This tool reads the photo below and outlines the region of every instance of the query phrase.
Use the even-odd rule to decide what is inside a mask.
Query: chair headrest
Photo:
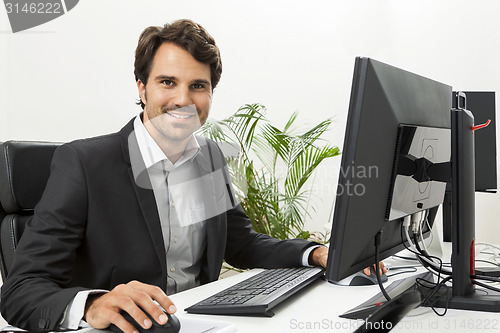
[[[60,143],[25,141],[8,141],[0,144],[0,201],[5,211],[9,214],[18,212],[22,210],[30,210],[34,208],[40,199],[46,185],[49,176],[51,160],[54,152]]]

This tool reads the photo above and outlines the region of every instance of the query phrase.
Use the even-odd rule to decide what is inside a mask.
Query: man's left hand
[[[310,264],[316,266],[320,266],[324,268],[326,268],[328,256],[328,247],[324,246],[320,246],[312,251],[310,258]],[[382,262],[379,263],[380,267],[380,275],[381,275],[387,272],[387,270]],[[364,269],[364,273],[369,276],[370,274],[370,267]]]
[[[326,268],[328,255],[328,247],[324,246],[320,246],[312,251],[310,259],[310,264],[316,266],[320,266],[324,268]]]

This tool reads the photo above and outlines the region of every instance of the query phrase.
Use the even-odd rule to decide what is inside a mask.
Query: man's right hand
[[[127,322],[120,312],[125,311],[138,323],[144,328],[148,329],[152,326],[152,322],[144,312],[146,312],[158,323],[162,325],[166,323],[168,319],[161,307],[163,307],[170,315],[176,312],[175,306],[161,288],[136,281],[132,281],[128,283],[119,285],[109,292],[96,297],[91,295],[87,301],[85,312],[85,319],[88,324],[97,329],[105,329],[112,323],[126,333],[131,333],[137,331],[131,323]]]

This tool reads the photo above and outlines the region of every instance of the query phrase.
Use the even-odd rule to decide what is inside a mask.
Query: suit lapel
[[[206,220],[207,230],[207,246],[205,254],[206,256],[206,268],[203,272],[207,275],[202,278],[202,283],[207,283],[217,280],[221,269],[225,251],[227,228],[226,229],[227,219],[227,215],[221,212],[221,214],[219,214]],[[206,175],[215,172],[222,161],[219,159],[224,157],[217,155],[214,156],[213,150],[218,149],[214,144],[212,150],[208,145],[212,143],[204,138],[199,138],[201,150],[201,152],[197,155],[196,160],[200,168],[201,174]],[[216,196],[215,192],[212,193],[206,195],[212,199],[213,199],[213,205],[216,206]],[[213,183],[211,189],[215,191],[215,186]],[[205,213],[208,216],[213,215],[208,212]]]
[[[202,277],[202,283],[208,283],[217,280],[222,266],[224,255],[227,231],[225,227],[226,223],[226,214],[222,214],[207,220],[207,238],[206,261],[206,276],[204,280]]]
[[[162,275],[166,277],[166,259],[165,245],[162,234],[161,225],[154,195],[149,179],[139,148],[136,137],[133,130],[133,119],[124,127],[120,133],[124,158],[129,164],[129,178],[133,187],[143,216],[149,231],[150,235],[161,265]],[[162,286],[166,291],[166,278],[162,280]]]

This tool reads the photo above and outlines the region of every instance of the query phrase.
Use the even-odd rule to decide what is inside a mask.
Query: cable
[[[499,288],[489,285],[488,284],[477,281],[477,279],[475,279],[474,282],[474,284],[478,285],[484,288],[494,291],[498,293],[500,293],[500,288]]]
[[[489,243],[483,243],[479,242],[475,244],[476,248],[475,255],[475,263],[485,263],[496,267],[476,267],[476,271],[480,274],[477,275],[500,276],[500,253],[497,252],[500,251],[500,247]],[[488,255],[491,257],[487,259],[478,259],[482,255]],[[494,251],[489,251],[490,247]]]
[[[417,259],[428,271],[437,276],[437,281],[436,283],[420,279],[416,279],[416,288],[424,295],[426,295],[421,304],[430,307],[434,313],[439,316],[444,316],[447,312],[451,289],[446,285],[452,278],[451,271],[443,269],[443,263],[441,259],[437,257],[429,255],[426,250],[422,250],[419,244],[418,235],[420,230],[413,228],[412,229],[416,233],[411,237],[409,234],[408,228],[410,224],[408,218],[405,218],[401,226],[401,236],[402,242],[407,250],[416,255]],[[438,299],[443,296],[436,297],[436,294],[443,288],[445,288],[446,304],[443,313],[439,313],[434,306]],[[442,278],[440,274],[446,274],[449,276]],[[407,246],[403,234],[406,233]],[[413,237],[415,241],[415,245],[412,241]],[[424,291],[424,288],[429,290]]]
[[[443,263],[441,259],[430,255],[427,248],[423,235],[423,227],[426,221],[428,225],[428,214],[415,214],[411,216],[411,225],[409,218],[405,218],[401,226],[401,240],[407,250],[415,254],[418,261],[433,274],[437,276],[437,282],[435,283],[420,279],[416,279],[416,286],[423,295],[426,295],[421,304],[430,307],[437,316],[444,316],[447,312],[449,302],[452,296],[452,288],[446,284],[451,281],[453,276],[451,271],[443,268]],[[470,275],[472,282],[478,286],[500,293],[500,288],[495,287],[477,280],[500,283],[500,278],[491,276],[477,275]],[[443,297],[447,297],[444,307],[444,312],[440,313],[434,308],[434,304]],[[500,251],[500,247],[495,246],[487,243],[479,243],[475,245],[485,245]],[[491,251],[495,261],[500,257],[495,251]],[[475,261],[484,261],[496,266],[496,263],[479,259]],[[441,274],[446,274],[447,276],[441,280]],[[409,229],[411,228],[413,236],[410,236]],[[485,253],[483,249],[478,253]],[[406,243],[403,235],[406,234]],[[444,288],[444,292],[439,292]]]
[[[390,302],[391,298],[387,293],[382,283],[380,275],[379,253],[379,248],[380,248],[382,232],[380,231],[376,234],[375,239],[375,264],[376,268],[374,273],[375,273],[379,287],[381,291],[385,298]]]
[[[500,278],[496,277],[489,276],[477,275],[471,275],[471,279],[476,279],[483,280],[487,281],[500,283]]]
[[[412,213],[410,217],[411,223],[411,229],[413,234],[417,234],[420,227],[421,218],[423,214],[422,210],[413,214]]]
[[[395,255],[392,256],[394,257],[405,260],[412,261],[418,261],[418,259],[413,257],[405,256],[403,256],[395,254]]]
[[[428,267],[433,269],[439,273],[450,275],[452,274],[451,271],[445,270],[443,268],[443,263],[441,259],[437,257],[430,255],[427,251],[426,249],[422,250],[419,245],[419,241],[416,237],[417,233],[414,232],[413,236],[415,243],[414,249],[415,248],[416,248],[418,253],[420,253],[417,258],[421,262],[424,267],[428,268]],[[411,243],[411,238],[408,233],[409,232],[406,232],[409,243]],[[435,263],[433,259],[438,259],[436,260],[440,263]],[[426,265],[422,260],[426,261],[429,265]],[[423,239],[420,240],[423,242]],[[420,228],[420,232],[421,234],[421,230]]]
[[[405,229],[408,242],[412,248],[416,248],[417,252],[417,258],[426,268],[430,268],[438,272],[438,283],[433,287],[433,291],[426,297],[422,304],[427,303],[438,316],[443,316],[447,313],[448,305],[450,298],[450,291],[453,289],[445,285],[446,283],[452,280],[452,272],[447,270],[443,269],[441,260],[437,258],[440,263],[438,269],[431,258],[436,258],[431,256],[430,256],[425,246],[423,239],[422,229],[418,230],[421,238],[420,241],[417,236],[417,231],[414,225],[412,226],[413,236],[411,238],[407,229]],[[479,280],[483,280],[493,282],[500,282],[500,278],[496,277],[479,275],[470,275],[470,277],[473,281],[473,283],[481,287],[500,293],[500,289],[478,281]],[[433,306],[442,296],[437,297],[431,304],[429,301],[443,287],[446,288],[446,294],[442,294],[446,297],[446,304],[444,308],[445,309],[443,313],[439,313]],[[449,275],[440,282],[439,283],[441,273],[447,274]],[[420,283],[419,286],[421,287],[430,288]],[[404,225],[408,226],[408,223],[403,223],[402,228],[404,228]],[[424,248],[419,247],[421,242],[422,242]],[[403,230],[401,230],[401,237],[403,237]],[[500,249],[496,246],[492,246],[493,248]],[[483,244],[488,246],[491,244]],[[413,252],[409,247],[409,251]],[[496,263],[490,263],[494,265]],[[419,288],[421,292],[423,291]],[[414,218],[413,221],[415,223]]]
[[[489,243],[481,242],[475,243],[476,246],[485,246],[493,248],[499,251],[500,251],[500,247]],[[497,253],[496,255],[498,255]]]
[[[428,254],[428,249],[423,236],[423,226],[426,222],[429,228],[429,231],[431,231],[431,228],[429,224],[428,219],[429,212],[427,209],[423,215],[423,219],[421,221],[419,229],[420,235],[420,239],[422,243],[422,245],[426,253],[427,252]],[[432,244],[434,235],[430,232],[431,237],[430,244]]]
[[[486,263],[500,268],[500,264],[498,263],[483,259],[475,259],[475,262],[478,263],[478,262],[482,263]]]
[[[438,273],[438,278],[440,273],[445,273],[443,274],[451,275],[451,271],[443,270],[443,264],[441,259],[433,256],[421,254],[413,243],[408,231],[409,222],[409,218],[407,216],[403,222],[401,226],[401,236],[402,242],[408,251],[412,252],[417,256],[417,260],[427,269],[431,268]],[[406,239],[410,246],[407,246],[404,240],[403,235],[403,229],[406,234]],[[435,263],[432,259],[436,259],[440,264]],[[433,274],[435,273],[431,271]]]
[[[500,288],[497,288],[486,284],[478,281],[476,280],[474,280],[474,283],[484,288],[500,293]]]
[[[403,267],[399,267],[391,268],[390,271],[395,270],[401,270],[401,271],[390,274],[387,274],[387,277],[390,278],[401,274],[414,273],[418,271],[416,267],[408,266],[401,266]]]
[[[427,288],[432,290],[421,302],[422,305],[430,307],[437,316],[443,316],[447,313],[450,296],[451,289],[445,284],[453,278],[449,276],[445,278],[440,282],[435,284],[431,287],[424,286],[423,281],[427,283],[430,282],[422,279],[417,279],[416,283],[417,287]],[[430,302],[432,297],[434,297],[437,292],[443,287],[446,288],[446,305],[444,309],[443,313],[440,313],[435,309],[434,304],[438,301],[440,297],[435,298],[432,302]],[[419,288],[419,291],[423,294],[425,293]]]
[[[500,264],[494,262],[488,261],[490,260],[480,259],[475,259],[476,264],[478,262],[486,263],[490,264],[494,266],[500,267]]]
[[[408,250],[416,255],[419,261],[428,271],[437,276],[437,282],[435,283],[421,279],[417,279],[416,284],[419,291],[424,295],[426,295],[421,304],[430,307],[435,314],[439,316],[443,316],[447,313],[449,298],[450,300],[450,288],[445,284],[452,279],[451,272],[443,269],[443,263],[440,258],[428,255],[428,258],[422,254],[415,251],[407,246],[406,245],[403,238],[403,225],[402,223],[401,232],[401,236],[403,243]],[[438,297],[432,302],[429,301],[443,288],[447,288],[446,291],[447,302],[443,313],[439,313],[433,305],[435,304],[440,297]],[[415,248],[417,247],[413,244],[408,232],[406,232],[408,243]],[[444,273],[448,273],[448,276],[442,279],[441,274]],[[426,286],[421,282],[424,281],[433,286]],[[431,289],[431,292],[424,292],[423,288]],[[439,264],[437,264],[430,258],[437,260]],[[415,238],[417,245],[419,241]],[[438,265],[438,267],[434,266]]]

